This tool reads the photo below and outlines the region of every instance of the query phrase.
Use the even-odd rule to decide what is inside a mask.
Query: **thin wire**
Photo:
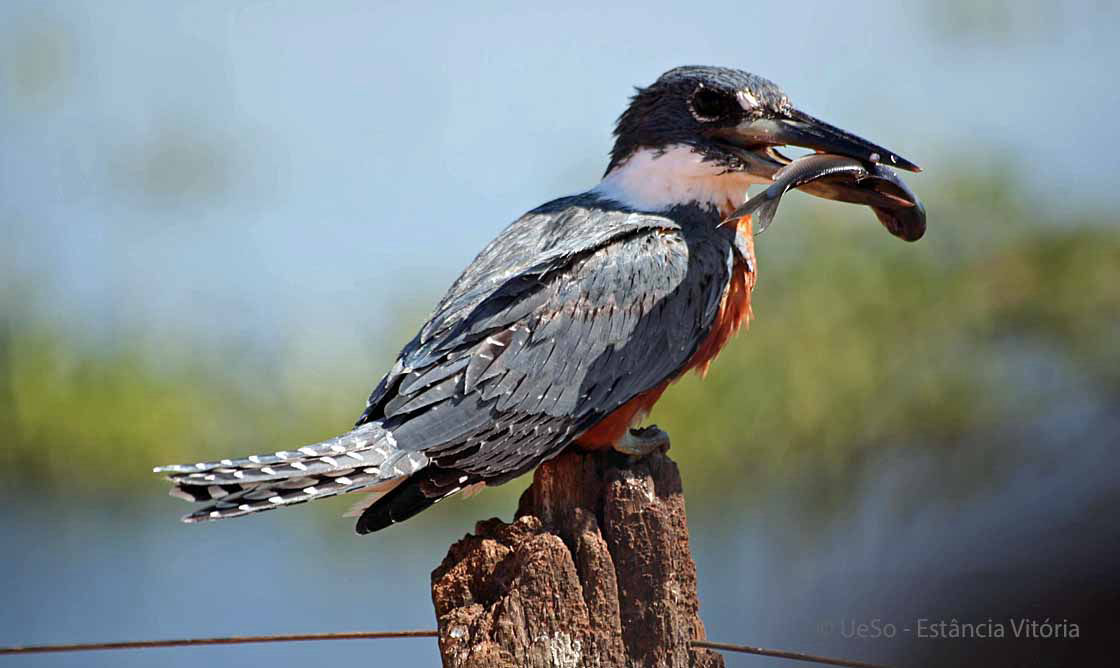
[[[213,637],[146,641],[24,646],[0,647],[0,655],[103,650],[138,649],[190,646],[309,641],[332,640],[437,637],[437,630],[406,630],[404,631],[372,632],[359,631],[355,632],[322,633],[254,636]]]
[[[134,649],[146,649],[191,646],[223,645],[357,639],[381,639],[438,637],[438,630],[406,630],[378,632],[367,631],[253,636],[237,636],[122,642],[112,642],[0,647],[0,655]],[[728,651],[852,668],[886,668],[876,664],[845,660],[794,652],[718,642],[694,640],[690,644],[692,648]]]
[[[829,665],[840,666],[851,668],[887,668],[883,665],[827,657],[789,651],[768,649],[760,647],[733,644],[701,640],[694,640],[689,644],[694,648],[702,648],[744,653]]]

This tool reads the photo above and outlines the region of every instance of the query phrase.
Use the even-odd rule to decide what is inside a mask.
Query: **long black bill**
[[[735,129],[738,139],[772,145],[787,144],[811,149],[819,152],[845,156],[869,163],[879,163],[892,167],[920,173],[921,168],[896,153],[798,110],[792,110],[778,118],[765,118],[745,122]]]

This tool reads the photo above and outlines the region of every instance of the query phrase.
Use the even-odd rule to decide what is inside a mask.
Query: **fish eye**
[[[689,107],[693,116],[700,122],[711,122],[731,117],[742,109],[735,98],[720,91],[702,86],[699,86],[689,99]]]

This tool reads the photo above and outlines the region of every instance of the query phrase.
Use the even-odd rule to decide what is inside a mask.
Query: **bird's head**
[[[715,206],[724,213],[741,203],[751,183],[769,183],[776,172],[791,161],[774,147],[790,145],[911,171],[920,171],[919,167],[894,152],[813,117],[797,109],[777,85],[761,77],[735,69],[713,67],[689,66],[669,70],[648,87],[639,89],[616,124],[616,140],[600,191],[625,203],[647,209],[663,209],[677,204],[696,203]]]

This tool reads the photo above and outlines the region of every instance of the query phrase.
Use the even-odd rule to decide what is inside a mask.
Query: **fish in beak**
[[[771,185],[750,199],[726,218],[726,223],[753,214],[757,233],[763,232],[773,219],[782,196],[791,189],[799,188],[819,197],[869,206],[886,229],[892,234],[906,241],[916,241],[924,235],[926,224],[925,208],[917,197],[894,171],[876,163],[866,164],[853,158],[829,154],[814,154],[794,160],[774,173]]]
[[[773,219],[782,196],[791,189],[798,188],[819,197],[869,206],[887,230],[901,239],[915,241],[924,235],[926,224],[925,208],[917,197],[891,168],[920,172],[920,167],[896,153],[797,110],[788,108],[777,114],[748,119],[733,127],[720,129],[716,137],[726,145],[735,148],[747,171],[773,182],[766,190],[754,196],[726,219],[730,221],[753,213],[758,231],[764,230]],[[776,147],[783,145],[797,146],[814,150],[815,154],[792,160],[778,152]]]

